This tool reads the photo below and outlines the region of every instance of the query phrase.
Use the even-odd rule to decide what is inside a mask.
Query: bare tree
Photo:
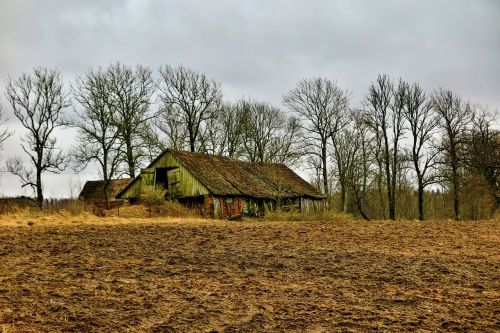
[[[219,111],[207,120],[203,126],[200,131],[199,138],[196,150],[207,154],[214,155],[224,156],[226,148],[226,137],[225,133],[224,128],[219,117],[221,112]]]
[[[327,145],[330,138],[339,129],[339,122],[342,118],[343,113],[348,109],[348,96],[347,92],[339,88],[335,82],[326,79],[318,78],[300,80],[295,89],[288,92],[283,98],[283,103],[299,116],[302,126],[306,133],[305,138],[314,149],[310,149],[310,154],[317,154],[321,160],[322,166],[323,189],[326,194],[329,195],[328,166],[328,158]]]
[[[273,141],[280,136],[280,132],[286,120],[284,113],[278,108],[266,103],[253,101],[243,102],[244,113],[243,120],[243,141],[242,139],[244,154],[245,158],[253,162],[270,162],[274,153],[271,149],[273,145]]]
[[[110,91],[111,87],[109,77],[101,69],[95,70],[91,69],[83,76],[77,78],[72,90],[75,99],[81,107],[75,108],[73,117],[69,119],[68,125],[77,128],[79,133],[76,146],[73,147],[71,154],[74,159],[76,171],[80,171],[87,167],[90,162],[97,162],[100,174],[104,182],[103,193],[108,209],[109,207],[109,189],[112,178],[117,175],[119,165],[122,160],[120,151],[123,143],[119,138],[119,128],[115,125],[114,120],[116,117],[117,109],[111,100],[112,96]]]
[[[114,118],[113,120],[119,131],[119,137],[123,144],[123,157],[126,167],[125,173],[134,178],[136,171],[147,155],[145,151],[145,146],[143,134],[148,132],[151,120],[156,116],[150,111],[151,99],[155,86],[151,70],[142,66],[138,66],[134,69],[118,63],[109,66],[106,72],[107,79],[109,83],[109,91],[111,103],[116,110],[113,114]]]
[[[385,156],[383,148],[383,136],[376,126],[372,123],[369,115],[366,115],[365,122],[369,127],[374,134],[374,138],[373,153],[377,168],[375,175],[379,202],[381,213],[382,218],[386,220],[387,202],[386,198],[388,196],[384,194],[384,189],[385,173],[384,168],[385,160]]]
[[[164,138],[162,139],[160,135],[156,135],[156,144],[162,151],[169,147],[178,150],[184,150],[189,146],[188,137],[187,125],[183,122],[182,117],[178,109],[167,106],[163,106],[160,110],[158,117],[154,121],[155,128],[161,133]]]
[[[397,172],[400,167],[400,143],[403,136],[404,127],[403,124],[403,112],[405,104],[408,87],[404,81],[400,80],[396,88],[388,75],[379,75],[375,83],[370,84],[369,92],[365,103],[368,109],[365,115],[365,119],[381,144],[381,152],[376,153],[380,165],[384,170],[389,208],[389,218],[395,221],[396,213],[396,192]]]
[[[19,158],[12,159],[7,161],[7,167],[8,171],[19,177],[22,182],[22,187],[31,186],[36,193],[37,201],[40,207],[43,203],[42,174],[46,172],[57,173],[65,168],[64,157],[61,151],[56,145],[56,140],[53,130],[62,125],[60,119],[63,109],[70,105],[67,95],[63,90],[63,86],[59,71],[42,68],[35,68],[32,75],[24,74],[15,80],[9,78],[6,83],[6,95],[14,111],[14,113],[28,133],[22,138],[23,143],[21,146],[23,150],[29,157],[30,161],[34,165],[34,170],[25,166]]]
[[[223,103],[217,112],[214,117],[210,118],[205,125],[201,137],[203,144],[203,151],[212,154],[237,158],[242,156],[243,150],[243,132],[245,123],[246,105],[247,101],[240,101],[236,103]]]
[[[468,168],[474,173],[481,176],[486,182],[489,191],[494,201],[491,207],[490,216],[493,216],[500,205],[500,131],[492,127],[495,120],[494,115],[491,115],[485,107],[481,107],[481,111],[474,116],[470,133],[466,136],[465,155],[465,162]]]
[[[458,96],[451,91],[440,88],[433,94],[432,101],[432,105],[439,118],[439,126],[443,132],[442,150],[445,154],[445,159],[444,166],[447,168],[446,177],[451,184],[453,195],[454,218],[458,221],[460,217],[460,170],[463,160],[460,156],[463,156],[463,143],[461,138],[463,138],[468,126],[473,118],[473,112],[469,103],[464,101]]]
[[[166,109],[172,110],[179,116],[179,120],[184,124],[187,130],[189,141],[189,147],[192,152],[196,151],[196,147],[199,136],[202,130],[203,123],[215,116],[215,111],[219,108],[222,101],[222,94],[221,85],[213,80],[209,80],[205,75],[191,70],[182,66],[174,68],[170,66],[165,66],[159,69],[162,79],[160,86],[161,94],[161,99]]]
[[[424,220],[424,207],[423,203],[424,189],[429,185],[436,182],[437,178],[435,174],[428,174],[433,171],[436,163],[436,155],[440,152],[435,147],[433,140],[436,128],[438,124],[438,119],[432,111],[431,103],[427,99],[425,93],[419,84],[415,83],[408,87],[408,93],[403,114],[408,124],[411,135],[411,147],[408,154],[412,162],[417,179],[418,205],[418,212],[419,220]]]
[[[156,125],[156,123],[160,123],[161,116],[159,114],[151,123],[149,128],[146,129],[144,133],[142,133],[141,138],[144,145],[144,152],[146,160],[152,161],[168,147],[171,146],[166,144],[167,140],[164,133]],[[161,125],[164,126],[164,124]]]
[[[237,103],[226,103],[220,111],[218,118],[223,130],[223,140],[225,147],[225,152],[228,157],[235,158],[241,156],[241,151],[244,123],[244,117],[245,109],[242,101]]]
[[[351,148],[349,155],[351,160],[350,163],[346,163],[345,172],[345,180],[346,186],[352,194],[355,204],[360,215],[366,220],[370,220],[367,209],[368,202],[367,198],[372,180],[371,180],[373,160],[373,156],[372,152],[375,145],[369,132],[369,129],[361,114],[357,113],[353,113],[352,130],[353,134],[348,136],[348,144]]]
[[[348,208],[348,184],[353,171],[351,170],[354,166],[357,151],[360,147],[359,137],[357,131],[357,123],[351,122],[339,131],[332,137],[334,168],[334,172],[337,177],[340,188],[340,207],[343,212],[347,212]]]
[[[284,164],[290,166],[297,165],[305,152],[306,144],[303,139],[302,130],[299,119],[292,116],[286,118],[286,120],[279,132],[279,134],[272,139],[271,144],[269,148],[268,159],[271,162]]]

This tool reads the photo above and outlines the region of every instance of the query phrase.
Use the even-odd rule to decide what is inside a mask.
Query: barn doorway
[[[155,184],[161,186],[165,189],[168,189],[168,172],[169,168],[164,167],[162,168],[158,168],[156,169],[156,173]]]

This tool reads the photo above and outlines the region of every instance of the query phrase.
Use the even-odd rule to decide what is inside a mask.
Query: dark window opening
[[[162,186],[164,189],[168,189],[168,172],[169,168],[157,168],[156,171],[156,185]]]

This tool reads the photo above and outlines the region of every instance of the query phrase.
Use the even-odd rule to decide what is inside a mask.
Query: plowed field
[[[33,226],[2,225],[0,216],[0,332],[79,331],[139,331],[162,332],[190,331],[237,332],[293,331],[297,332],[440,331],[494,332],[500,330],[500,222],[317,222],[309,223],[283,222],[165,221],[144,219],[121,223],[74,223],[45,225],[37,220]]]

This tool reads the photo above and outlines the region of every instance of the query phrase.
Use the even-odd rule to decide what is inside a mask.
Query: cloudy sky
[[[56,0],[0,0],[0,76],[1,102],[9,115],[12,111],[3,95],[5,78],[31,71],[34,65],[59,68],[68,83],[91,66],[105,66],[112,62],[119,61],[129,65],[142,64],[156,70],[162,64],[184,65],[204,73],[222,83],[226,98],[251,97],[281,106],[282,95],[295,86],[298,80],[305,77],[319,76],[334,80],[341,86],[352,91],[352,104],[358,104],[379,72],[419,82],[428,90],[443,87],[451,89],[473,102],[487,105],[493,110],[500,109],[500,0],[405,1],[263,0],[164,1],[160,0],[94,0],[78,1]],[[69,183],[98,177],[95,170],[89,169],[77,177],[69,171],[62,175],[47,177],[45,181],[46,196],[66,196],[69,192]],[[19,136],[22,132],[14,117],[10,114],[9,127],[16,132],[8,141],[2,153],[3,159],[19,154]],[[14,177],[2,172],[0,180],[0,194],[16,195],[31,192],[22,190]],[[71,147],[73,132],[61,129],[58,133],[63,148]]]

